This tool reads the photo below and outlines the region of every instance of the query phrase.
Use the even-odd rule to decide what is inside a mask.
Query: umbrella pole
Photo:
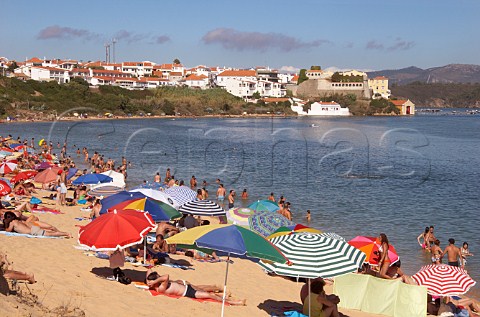
[[[228,273],[230,259],[230,252],[228,253],[227,262],[226,271],[224,285],[223,294],[222,303],[222,307],[221,316],[223,317],[224,315],[224,310],[226,298],[226,289]]]
[[[308,303],[309,307],[308,316],[310,317],[311,315],[311,298],[310,294],[311,296],[310,288],[311,284],[311,280],[309,277],[308,282],[308,295],[309,295],[308,297],[309,301]]]
[[[147,239],[145,235],[144,240],[144,264],[146,264],[147,259],[147,255],[146,251]]]

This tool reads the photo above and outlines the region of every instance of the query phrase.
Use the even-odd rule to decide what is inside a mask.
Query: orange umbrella
[[[378,265],[379,259],[379,249],[380,245],[377,241],[377,237],[358,236],[347,242],[351,245],[360,250],[366,254],[366,262],[372,265]],[[390,259],[392,264],[398,261],[399,259],[397,252],[394,247],[390,243],[388,250],[388,255]]]

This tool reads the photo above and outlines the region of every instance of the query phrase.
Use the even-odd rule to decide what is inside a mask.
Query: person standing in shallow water
[[[235,196],[235,192],[234,190],[230,190],[230,192],[228,198],[228,203],[229,201],[228,208],[230,209],[234,207]]]

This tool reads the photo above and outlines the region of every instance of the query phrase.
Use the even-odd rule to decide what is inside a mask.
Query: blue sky
[[[346,0],[288,1],[279,0],[207,1],[168,1],[164,0],[96,1],[39,1],[1,0],[2,15],[0,19],[0,56],[18,60],[34,57],[84,60],[105,60],[104,43],[116,37],[116,61],[139,61],[148,60],[158,63],[169,63],[176,57],[187,66],[205,65],[214,66],[229,66],[245,68],[261,65],[284,69],[307,68],[314,65],[344,69],[350,68],[374,70],[403,68],[414,65],[423,68],[441,66],[452,63],[480,64],[480,0],[431,0],[395,0],[373,1]]]

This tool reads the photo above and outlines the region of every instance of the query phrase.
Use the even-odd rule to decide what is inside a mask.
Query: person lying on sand
[[[171,281],[168,274],[162,275],[161,276],[156,272],[148,270],[146,274],[146,282],[150,289],[156,290],[157,292],[166,294],[167,295],[172,295],[192,298],[195,299],[211,299],[219,301],[222,301],[222,297],[214,293],[223,291],[220,287],[213,285],[199,285],[197,286],[190,284],[183,280]],[[246,300],[238,300],[226,299],[226,302],[231,305],[246,305]]]
[[[447,298],[447,302],[449,301],[453,303],[454,305],[458,307],[459,306],[463,307],[468,311],[470,316],[480,316],[480,302],[474,299],[469,298],[464,296],[460,297],[457,297],[457,299],[452,298],[454,297],[449,297]]]
[[[7,258],[7,255],[1,252],[0,253],[0,274],[4,277],[8,279],[17,280],[23,280],[27,281],[31,284],[36,283],[34,276],[34,274],[30,274],[25,272],[21,272],[9,269],[11,265]]]
[[[7,232],[15,232],[23,234],[29,234],[37,236],[65,237],[69,238],[73,237],[69,233],[58,231],[52,230],[56,228],[47,224],[39,222],[34,222],[32,223],[20,220],[17,217],[13,212],[6,212],[4,215],[4,227]],[[41,226],[46,227],[43,230]]]
[[[185,252],[185,256],[191,257],[195,259],[196,260],[201,260],[212,261],[212,260],[216,261],[220,261],[220,259],[216,254],[214,250],[211,255],[201,251],[193,249],[191,249],[186,251]]]

